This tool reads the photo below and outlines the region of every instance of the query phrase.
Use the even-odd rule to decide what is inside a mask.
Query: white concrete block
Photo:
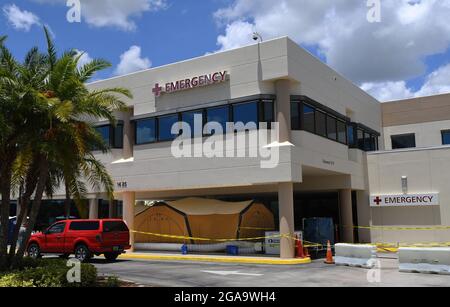
[[[439,274],[450,275],[450,248],[399,248],[399,272],[416,273]]]
[[[356,267],[360,267],[370,269],[374,268],[376,265],[376,254],[377,250],[376,246],[370,245],[364,245],[342,244],[335,244],[335,254],[336,252],[335,261],[336,265],[340,265]]]

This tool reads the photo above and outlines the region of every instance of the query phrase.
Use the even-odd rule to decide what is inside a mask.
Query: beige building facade
[[[450,240],[443,232],[423,232],[413,235],[403,232],[366,230],[366,226],[450,225],[450,190],[448,185],[450,174],[444,170],[450,168],[450,150],[440,145],[436,131],[450,129],[450,116],[443,115],[450,107],[447,96],[433,100],[427,110],[428,100],[382,104],[286,37],[238,49],[209,55],[90,84],[90,89],[121,86],[131,89],[134,97],[127,101],[129,111],[118,113],[119,125],[115,128],[104,122],[95,124],[113,149],[109,155],[97,155],[107,166],[116,183],[116,197],[122,204],[120,215],[134,229],[135,203],[156,200],[174,200],[191,196],[238,201],[255,199],[265,204],[275,214],[277,229],[283,234],[293,234],[295,230],[301,230],[303,219],[311,217],[331,217],[336,227],[336,242],[396,242],[419,239],[425,241]],[[258,128],[222,134],[222,146],[230,136],[257,137],[261,128],[260,123],[279,122],[279,132],[267,144],[253,143],[237,144],[234,150],[244,152],[272,148],[279,150],[278,164],[271,168],[264,168],[261,163],[268,158],[259,155],[251,157],[212,157],[212,148],[204,148],[203,155],[192,157],[174,157],[173,150],[175,135],[171,134],[170,127],[177,121],[190,122],[196,114],[206,122],[258,122]],[[408,176],[408,193],[439,193],[441,205],[424,208],[371,208],[371,197],[380,194],[402,194],[402,176]],[[390,135],[417,132],[417,145],[425,148],[391,151]],[[103,191],[89,191],[90,218],[99,217],[99,201],[105,197]],[[281,243],[281,258],[295,257],[293,240],[283,239]],[[211,133],[191,133],[192,142],[200,144],[209,138]],[[424,112],[436,115],[424,115],[413,108],[423,108]]]

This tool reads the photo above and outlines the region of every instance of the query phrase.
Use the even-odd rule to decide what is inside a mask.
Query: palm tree
[[[63,186],[67,189],[66,194],[77,201],[83,198],[89,185],[96,189],[102,187],[109,195],[113,196],[113,183],[103,164],[94,157],[93,150],[101,149],[105,153],[108,149],[106,145],[90,123],[83,120],[87,118],[97,120],[104,119],[115,123],[114,111],[125,108],[125,104],[119,97],[132,97],[128,90],[121,88],[117,88],[89,91],[85,84],[97,71],[107,68],[111,65],[103,60],[95,60],[79,68],[80,55],[71,50],[58,57],[52,40],[46,27],[45,32],[47,43],[47,54],[41,55],[37,50],[30,52],[30,62],[35,63],[44,71],[45,78],[36,87],[32,101],[34,110],[40,122],[34,121],[24,133],[27,139],[18,155],[14,159],[19,180],[15,180],[16,186],[22,186],[24,191],[20,200],[24,209],[33,197],[31,207],[28,213],[29,219],[23,241],[27,242],[35,225],[43,196],[51,197],[58,186]],[[13,245],[10,249],[10,258],[20,259],[24,255],[26,244],[22,244],[16,254],[15,249],[20,226],[27,214],[19,215],[14,235]],[[28,69],[22,69],[26,75]]]
[[[22,150],[28,146],[27,142],[35,136],[36,130],[28,128],[38,124],[43,119],[40,105],[36,103],[37,99],[37,95],[44,85],[45,75],[45,71],[41,66],[44,61],[43,57],[39,55],[36,48],[33,48],[27,55],[23,65],[17,62],[7,48],[2,43],[0,46],[0,192],[2,195],[2,200],[0,213],[1,217],[0,246],[0,268],[5,265],[7,249],[8,221],[10,206],[10,199],[12,184],[13,167]],[[3,43],[5,38],[0,39]]]

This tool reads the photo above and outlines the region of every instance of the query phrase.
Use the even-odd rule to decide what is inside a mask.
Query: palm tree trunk
[[[27,246],[26,242],[28,242],[31,236],[31,234],[35,226],[41,205],[43,196],[49,175],[49,163],[47,157],[41,156],[39,160],[39,176],[34,199],[33,201],[28,224],[24,236],[24,244],[21,245],[16,255],[16,258],[19,259],[23,258]]]
[[[0,269],[4,268],[8,265],[7,260],[7,247],[9,222],[10,204],[11,186],[12,166],[15,159],[15,155],[11,153],[6,155],[6,157],[2,162],[0,168],[0,173],[1,181],[0,192],[2,196],[0,215],[1,230],[0,233]]]
[[[10,248],[9,257],[13,262],[13,257],[15,256],[21,227],[28,214],[28,208],[32,195],[36,188],[37,182],[37,162],[35,157],[32,163],[31,167],[28,171],[25,181],[25,190],[23,194],[20,198],[20,205],[19,203],[21,209],[19,214],[17,217],[16,226],[13,233],[11,246]],[[23,241],[22,244],[26,244]],[[11,264],[14,265],[14,263]]]
[[[70,196],[68,184],[65,179],[65,193],[66,199],[65,197],[64,208],[65,216],[68,220],[70,218],[71,214],[71,198]]]

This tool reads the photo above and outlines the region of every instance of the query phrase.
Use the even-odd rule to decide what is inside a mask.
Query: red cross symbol
[[[156,97],[159,97],[161,95],[162,91],[162,87],[157,83],[153,89],[152,91]]]
[[[377,196],[374,200],[375,203],[379,206],[382,201],[382,199],[381,198]]]

